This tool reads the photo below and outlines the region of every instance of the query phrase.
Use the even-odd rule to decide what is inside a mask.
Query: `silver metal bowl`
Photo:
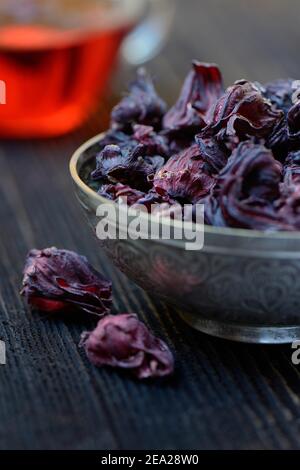
[[[294,232],[267,233],[251,230],[222,228],[205,226],[204,248],[199,251],[186,251],[183,240],[99,240],[100,244],[117,267],[136,283],[146,290],[176,305],[182,318],[195,328],[215,336],[251,343],[288,343],[300,338],[300,233]],[[102,136],[101,134],[85,142],[73,155],[70,162],[70,170],[79,202],[84,209],[90,224],[94,230],[98,222],[96,211],[100,204],[115,204],[100,196],[84,182],[84,169],[92,158],[93,150]]]

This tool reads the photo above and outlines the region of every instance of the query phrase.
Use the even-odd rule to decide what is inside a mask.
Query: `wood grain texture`
[[[68,171],[68,160],[74,149],[88,137],[106,128],[110,109],[130,74],[129,70],[119,68],[111,91],[106,101],[101,103],[99,115],[78,132],[63,138],[45,141],[2,141],[0,147],[0,338],[7,342],[7,366],[0,366],[0,449],[281,449],[300,448],[300,368],[291,364],[291,348],[287,346],[271,347],[242,345],[212,338],[194,331],[180,320],[174,310],[140,290],[115,269],[101,251],[85,223],[74,195]],[[138,383],[124,374],[92,367],[78,346],[80,332],[93,326],[92,319],[68,316],[53,318],[29,312],[18,295],[26,252],[33,247],[41,248],[53,245],[73,249],[86,255],[95,266],[112,279],[114,288],[114,312],[136,312],[155,332],[166,340],[176,355],[176,375],[167,382]],[[218,62],[223,68],[226,83],[245,76],[264,81],[280,76],[300,76],[298,56],[300,6],[298,1],[185,0],[177,0],[178,12],[171,39],[162,54],[148,66],[157,78],[159,91],[171,102],[175,97],[192,58]]]

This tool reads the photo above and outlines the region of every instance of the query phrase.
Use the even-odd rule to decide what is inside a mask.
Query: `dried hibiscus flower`
[[[171,198],[187,203],[195,203],[201,198],[208,194],[214,184],[214,177],[205,171],[205,159],[201,156],[198,144],[194,144],[193,146],[170,158],[167,162],[154,176],[153,183],[153,187],[156,192],[162,196],[167,195]]]
[[[300,82],[292,79],[279,79],[263,85],[244,80],[237,81],[224,91],[221,73],[216,65],[195,61],[184,83],[177,102],[165,113],[165,106],[157,96],[151,81],[143,71],[139,71],[137,80],[132,84],[130,94],[112,111],[112,127],[92,150],[96,154],[96,168],[91,176],[102,184],[99,193],[113,200],[127,196],[129,205],[144,205],[148,212],[178,214],[178,204],[193,204],[192,213],[196,213],[196,203],[204,203],[206,224],[264,230],[299,230],[298,218],[300,174]]]
[[[205,167],[207,171],[211,174],[218,174],[221,169],[226,165],[230,153],[225,145],[221,142],[219,142],[215,139],[202,139],[197,134],[195,139],[199,147],[200,155],[205,162]]]
[[[104,149],[105,146],[113,144],[117,145],[121,148],[132,148],[136,145],[136,141],[132,139],[132,136],[121,131],[117,129],[111,129],[104,133],[103,135],[95,145],[91,149],[93,153],[97,152],[97,153]]]
[[[169,209],[173,206],[177,206],[180,205],[179,202],[172,198],[167,194],[158,194],[153,188],[143,196],[136,201],[137,204],[145,206],[148,212],[154,212],[158,213],[160,210],[157,206],[161,206],[161,210]]]
[[[289,79],[279,79],[269,82],[263,86],[263,93],[265,97],[269,99],[276,108],[281,110],[287,113],[292,105],[292,96],[296,89],[296,81],[293,79],[287,78]]]
[[[287,113],[275,127],[266,142],[267,146],[271,148],[276,158],[283,161],[289,151],[294,150],[300,150],[300,101],[298,101],[293,105],[291,106]]]
[[[96,328],[91,332],[83,333],[80,345],[84,347],[87,355],[90,361],[97,366],[108,366],[121,368],[130,370],[137,378],[141,379],[166,376],[172,373],[174,368],[174,362],[172,354],[167,345],[160,339],[156,338],[142,322],[140,322],[135,314],[120,314],[118,315],[109,315],[100,320]]]
[[[289,143],[291,148],[299,150],[300,148],[300,101],[298,101],[290,108],[287,114],[287,121],[288,137]]]
[[[30,251],[27,257],[24,270],[23,285],[21,293],[26,299],[29,305],[48,312],[65,311],[76,308],[92,314],[101,315],[106,314],[110,311],[111,303],[111,282],[107,280],[89,264],[86,258],[74,252],[53,247],[42,250],[34,249]]]
[[[121,102],[114,107],[111,114],[112,125],[129,130],[133,124],[141,124],[150,125],[156,128],[160,128],[162,118],[166,110],[166,106],[164,102],[157,94],[152,81],[143,68],[140,68],[137,73],[137,78],[129,85],[130,93],[121,100]]]
[[[207,127],[200,133],[200,137],[211,137],[215,135],[224,128],[226,136],[237,136],[243,138],[247,136],[265,137],[269,135],[274,127],[281,119],[283,115],[282,111],[274,109],[269,101],[263,97],[258,87],[254,84],[244,80],[237,82],[226,90],[225,94],[217,101],[213,111],[211,120]]]
[[[282,174],[282,165],[275,160],[271,152],[262,146],[247,142],[239,145],[220,174],[212,193],[205,201],[206,222],[212,225],[248,228],[260,230],[279,230],[290,229],[277,212],[273,202],[280,197],[280,189],[279,185]]]
[[[164,158],[168,158],[170,155],[170,151],[167,144],[167,140],[165,136],[156,133],[152,126],[139,125],[135,125],[133,128],[134,133],[133,134],[133,138],[137,143],[142,145],[143,153],[146,157],[146,155],[150,156],[159,155],[163,156]]]
[[[170,208],[173,206],[179,206],[181,207],[179,203],[167,195],[159,195],[154,189],[146,193],[143,192],[122,184],[118,183],[116,184],[112,184],[104,185],[99,189],[98,194],[110,200],[115,201],[119,201],[126,202],[129,207],[134,205],[136,209],[138,209],[137,205],[141,205],[145,207],[148,212],[157,213],[158,209],[156,210],[154,206],[161,206],[162,209]]]
[[[92,174],[92,178],[95,180],[99,179],[104,181],[113,182],[119,182],[125,185],[128,185],[140,190],[145,190],[151,186],[150,179],[158,169],[162,167],[165,161],[163,157],[159,155],[145,155],[146,148],[143,144],[139,144],[132,150],[122,150],[118,145],[107,145],[97,156],[97,165],[96,169]]]
[[[166,131],[173,133],[195,133],[206,126],[208,117],[211,107],[223,93],[223,85],[222,76],[219,69],[215,64],[211,64],[194,61],[193,68],[186,78],[177,103],[165,114],[163,121],[163,126]]]
[[[267,147],[271,149],[275,158],[282,162],[283,162],[286,157],[289,150],[289,143],[288,128],[287,124],[286,117],[282,117],[282,118],[274,127],[272,131],[266,139],[265,143]]]
[[[281,187],[282,199],[290,197],[293,192],[296,191],[298,192],[298,188],[300,187],[300,151],[295,151],[289,153],[284,163],[283,170],[283,181]],[[283,201],[281,200],[279,203]]]
[[[144,198],[146,193],[142,192],[120,183],[112,184],[104,185],[99,189],[98,194],[108,199],[115,201],[126,198],[128,206],[130,206],[137,203],[141,198]]]
[[[290,186],[290,191],[287,191],[286,193],[280,202],[281,202],[279,209],[279,214],[285,221],[287,225],[289,224],[292,229],[296,230],[300,230],[300,184],[295,184],[292,189]],[[299,173],[298,176],[299,178]]]
[[[101,180],[105,182],[117,182],[142,190],[149,189],[151,185],[150,180],[157,170],[162,167],[168,155],[168,150],[164,138],[156,134],[151,126],[134,125],[134,134],[127,140],[119,145],[107,145],[97,154],[96,161],[96,169],[92,172],[91,176],[93,180]]]

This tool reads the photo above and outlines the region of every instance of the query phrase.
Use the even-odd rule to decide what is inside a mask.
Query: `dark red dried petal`
[[[189,134],[183,133],[168,133],[167,131],[168,144],[170,152],[170,156],[177,154],[186,149],[192,146],[195,142],[195,137],[193,133]]]
[[[96,180],[99,179],[106,182],[118,182],[143,191],[151,187],[150,177],[154,175],[157,170],[163,166],[165,159],[159,155],[152,156],[147,155],[148,148],[147,145],[139,144],[132,149],[126,151],[115,145],[108,145],[96,156],[96,169],[92,174],[92,178]]]
[[[195,139],[199,147],[200,156],[202,157],[205,162],[205,167],[209,174],[217,174],[226,164],[230,153],[227,148],[222,142],[220,143],[215,139],[202,139],[197,134]]]
[[[170,158],[164,166],[155,174],[153,182],[153,187],[156,192],[161,195],[167,195],[170,197],[186,203],[191,202],[196,202],[202,197],[208,194],[214,183],[214,178],[205,171],[205,161],[200,154],[199,146],[195,143],[193,146]]]
[[[111,115],[112,125],[116,125],[122,128],[128,129],[132,124],[141,124],[153,126],[155,128],[160,128],[162,117],[166,110],[166,106],[164,102],[157,94],[152,81],[143,68],[140,68],[137,72],[137,77],[129,86],[130,91],[129,95],[124,97],[113,109]]]
[[[53,247],[42,250],[34,249],[30,251],[27,257],[24,270],[23,285],[21,293],[26,299],[29,305],[35,306],[41,310],[50,312],[70,310],[70,308],[77,308],[93,314],[102,315],[109,312],[111,305],[111,282],[107,280],[89,264],[86,258],[68,250],[61,250]]]
[[[279,161],[283,162],[287,155],[290,146],[289,139],[289,135],[286,117],[283,117],[274,127],[272,131],[266,140],[266,146],[271,149],[274,155]]]
[[[164,136],[155,132],[152,126],[136,125],[133,128],[133,137],[137,143],[142,145],[143,154],[149,156],[153,156],[158,155],[167,158],[171,155],[168,146],[167,138]]]
[[[299,101],[293,105],[288,112],[287,117],[288,139],[289,143],[289,147],[292,149],[300,149],[300,101]]]
[[[284,187],[291,188],[292,187],[296,185],[300,184],[300,151],[295,151],[289,153],[285,162],[284,167],[284,178],[283,183]]]
[[[182,131],[195,133],[204,127],[207,123],[208,114],[212,105],[213,105],[223,92],[223,83],[221,74],[219,69],[216,64],[211,64],[194,61],[193,68],[186,78],[180,95],[177,102],[165,115],[163,121],[163,127],[170,132],[175,132]]]
[[[166,194],[159,194],[153,189],[147,193],[135,202],[138,204],[143,205],[147,208],[148,212],[151,212],[151,208],[153,211],[153,206],[158,205],[162,205],[163,209],[167,207],[178,205],[178,202],[173,199]]]
[[[212,193],[206,200],[206,221],[212,225],[247,228],[262,230],[281,230],[290,229],[276,210],[274,203],[280,196],[280,182],[282,174],[282,165],[274,159],[271,152],[262,146],[246,142],[240,144],[219,176],[216,184]]]
[[[135,204],[139,200],[144,197],[145,197],[145,193],[132,188],[128,186],[124,185],[120,183],[114,184],[104,185],[99,189],[98,194],[104,197],[114,201],[118,200],[120,198],[126,198],[128,206]]]
[[[280,109],[286,113],[287,113],[289,109],[292,105],[292,96],[295,90],[294,84],[296,80],[288,78],[289,79],[279,79],[269,82],[264,85],[264,96],[270,100],[276,107],[278,109]]]
[[[174,362],[172,354],[166,344],[161,340],[155,337],[146,326],[146,325],[139,321],[136,314],[128,314],[109,315],[100,320],[96,328],[91,332],[82,334],[81,344],[85,349],[86,353],[90,361],[97,366],[108,366],[129,369],[137,378],[141,379],[166,376],[172,373],[174,368]]]
[[[279,204],[279,214],[286,222],[291,228],[291,230],[300,230],[300,184],[294,180],[293,185],[288,187]],[[299,180],[299,173],[298,175],[297,175]]]
[[[106,180],[110,175],[111,169],[117,168],[122,164],[125,159],[125,155],[119,146],[114,144],[112,144],[104,147],[104,148],[96,157],[96,168],[91,175],[94,180],[101,179]]]
[[[103,150],[105,146],[110,145],[117,145],[123,149],[133,148],[137,143],[132,137],[132,136],[121,131],[117,129],[110,129],[105,133],[104,133],[102,138],[99,139],[96,144],[92,146],[91,151],[96,155]]]
[[[274,128],[272,132],[269,136],[267,140],[267,146],[271,148],[276,158],[283,162],[289,151],[294,150],[300,150],[300,101],[299,101],[291,106],[286,115],[281,120]]]
[[[175,205],[178,212],[178,206],[181,208],[179,203],[167,195],[160,195],[153,190],[152,190],[147,193],[142,192],[121,184],[120,182],[116,184],[104,185],[99,189],[98,194],[108,199],[115,201],[121,201],[126,202],[129,207],[135,205],[136,210],[140,204],[145,207],[148,213],[152,212],[158,214],[158,212],[168,215],[172,218],[174,218],[173,209]]]
[[[160,211],[159,204],[163,205],[162,210],[177,211],[176,204],[193,203],[205,203],[205,221],[209,224],[267,230],[295,230],[298,226],[298,188],[300,180],[298,157],[300,150],[300,83],[291,79],[279,80],[262,85],[244,80],[240,80],[223,92],[221,75],[216,65],[194,62],[193,69],[187,77],[177,102],[163,118],[163,131],[159,125],[134,118],[113,123],[113,129],[109,131],[99,145],[103,153],[97,157],[97,168],[92,175],[104,182],[122,183],[121,187],[113,189],[109,185],[100,190],[106,192],[105,196],[114,200],[124,194],[129,196],[129,204],[142,204],[150,211]],[[121,111],[131,104],[133,114],[139,111],[143,85],[120,104]],[[105,149],[104,143],[117,144],[120,150],[108,158],[112,149]],[[136,107],[132,96],[138,97]],[[146,108],[150,102],[146,99],[144,103]],[[284,217],[284,209],[288,215]]]
[[[66,302],[53,300],[45,299],[40,297],[36,297],[32,296],[30,299],[30,305],[35,308],[44,312],[48,312],[51,313],[65,311],[69,310],[70,306]]]
[[[134,134],[117,145],[106,145],[96,156],[96,169],[92,172],[91,177],[94,180],[101,180],[104,182],[118,182],[140,190],[145,190],[151,187],[151,178],[157,170],[161,168],[169,154],[169,150],[166,143],[166,138],[157,134],[151,126],[135,125],[133,128]]]
[[[269,101],[264,98],[258,88],[253,83],[245,81],[240,81],[228,88],[225,93],[218,101],[215,106],[210,123],[200,134],[201,137],[211,137],[215,135],[222,129],[226,130],[226,135],[236,135],[242,138],[253,135],[257,137],[266,137],[271,133],[274,127],[281,119],[283,115],[282,111],[273,109]]]

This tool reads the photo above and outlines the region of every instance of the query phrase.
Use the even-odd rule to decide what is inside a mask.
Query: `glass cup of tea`
[[[135,65],[143,63],[157,53],[170,28],[174,4],[172,0],[0,0],[0,83],[1,87],[0,108],[0,137],[43,137],[60,135],[77,128],[97,107],[120,50],[127,61]]]

